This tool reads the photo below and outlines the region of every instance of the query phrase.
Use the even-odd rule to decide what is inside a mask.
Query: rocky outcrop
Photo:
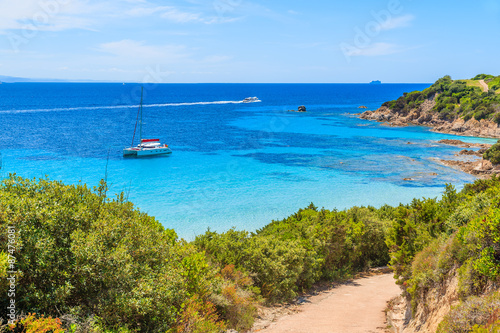
[[[490,178],[491,175],[496,174],[500,174],[500,166],[495,166],[488,160],[481,159],[473,161],[449,160],[439,160],[440,163],[444,165],[460,169],[462,171],[471,174],[480,178]]]
[[[471,156],[480,157],[480,159],[476,159],[470,160],[471,159],[449,160],[438,160],[439,163],[451,167],[459,169],[464,172],[471,174],[480,178],[489,178],[493,174],[500,174],[500,165],[495,166],[489,161],[482,158],[483,155],[486,150],[492,146],[490,144],[472,143],[467,143],[460,140],[453,140],[446,139],[438,141],[439,143],[451,145],[463,148],[479,148],[479,150],[465,149],[461,150],[456,156]]]
[[[439,324],[450,310],[452,306],[459,302],[458,293],[458,280],[457,273],[454,271],[449,274],[447,278],[438,285],[431,289],[427,289],[422,291],[421,299],[425,299],[425,303],[420,301],[414,313],[412,313],[410,300],[401,296],[391,301],[388,307],[387,316],[387,320],[391,331],[397,333],[435,332]]]
[[[439,113],[431,111],[435,105],[435,99],[428,99],[420,106],[407,112],[396,112],[384,106],[374,111],[369,111],[363,112],[360,116],[361,119],[374,120],[380,122],[385,122],[391,126],[397,126],[420,125],[432,127],[432,130],[438,132],[466,136],[470,136],[496,138],[500,138],[500,127],[495,122],[483,119],[479,121],[473,118],[466,121],[462,118],[458,118],[452,121],[439,118]]]
[[[299,105],[298,110],[288,110],[288,112],[306,112],[306,107],[304,106],[300,106]]]

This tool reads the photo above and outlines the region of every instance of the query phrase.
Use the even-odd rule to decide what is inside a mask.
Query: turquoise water
[[[349,113],[359,112],[358,106],[362,104],[374,109],[387,100],[396,98],[404,92],[423,89],[428,85],[241,85],[159,85],[146,89],[144,131],[151,137],[159,137],[173,149],[172,156],[140,159],[122,159],[121,149],[130,144],[138,105],[137,86],[108,84],[3,84],[0,90],[0,138],[3,176],[12,171],[24,177],[48,177],[70,183],[83,182],[95,186],[107,174],[112,193],[124,192],[140,209],[154,216],[166,227],[175,229],[181,237],[190,239],[208,229],[223,231],[231,228],[255,230],[275,219],[282,219],[312,202],[319,207],[343,209],[355,205],[375,205],[406,203],[417,197],[435,197],[441,195],[445,183],[451,183],[459,187],[474,180],[472,176],[440,165],[432,158],[451,158],[460,149],[435,143],[441,139],[458,137],[434,133],[423,127],[392,128],[359,119]],[[258,96],[263,102],[247,104],[236,103],[249,96]],[[286,112],[303,104],[309,108],[307,113]],[[487,142],[492,140],[472,138],[460,138],[465,141]],[[409,177],[415,181],[403,181]]]

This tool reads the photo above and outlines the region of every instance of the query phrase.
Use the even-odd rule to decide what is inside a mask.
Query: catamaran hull
[[[171,149],[167,148],[163,148],[143,149],[142,150],[138,149],[128,148],[123,150],[123,156],[126,157],[142,157],[160,155],[168,155],[172,153]]]

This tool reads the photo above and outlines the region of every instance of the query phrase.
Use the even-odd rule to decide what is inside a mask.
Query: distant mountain
[[[0,75],[0,82],[10,83],[15,82],[33,82],[28,79],[16,77],[4,76]]]
[[[55,79],[47,79],[43,78],[37,79],[26,78],[16,77],[6,76],[0,75],[0,82],[9,83],[29,82],[68,82],[67,80]]]
[[[6,76],[0,75],[0,82],[7,83],[12,83],[33,82],[33,83],[40,82],[51,82],[55,83],[74,82],[82,82],[82,83],[86,82],[90,83],[94,82],[97,83],[110,82],[114,82],[112,81],[106,81],[84,80],[67,80],[61,79],[39,78],[28,78],[16,77]]]
[[[371,81],[370,84],[381,84],[381,81],[379,80],[373,80],[375,81]]]

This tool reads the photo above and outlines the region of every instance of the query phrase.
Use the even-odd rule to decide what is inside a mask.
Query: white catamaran
[[[172,150],[166,144],[164,145],[161,144],[159,139],[142,139],[142,120],[143,98],[143,89],[141,89],[141,100],[139,108],[132,141],[131,147],[123,149],[123,157],[140,157],[158,155],[164,155],[171,154]],[[140,130],[139,131],[139,144],[134,147],[134,143],[135,135],[137,127],[137,123],[139,123]]]

